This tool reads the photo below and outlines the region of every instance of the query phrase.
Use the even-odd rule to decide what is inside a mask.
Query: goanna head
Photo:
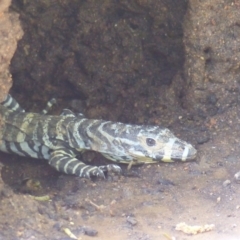
[[[111,141],[113,145],[114,151],[112,152],[106,152],[102,154],[109,159],[122,163],[129,163],[132,161],[137,164],[142,163],[170,162],[179,161],[186,161],[193,160],[196,156],[197,151],[192,145],[178,138],[168,129],[157,126],[152,126],[126,125],[119,130],[109,129],[115,136]]]

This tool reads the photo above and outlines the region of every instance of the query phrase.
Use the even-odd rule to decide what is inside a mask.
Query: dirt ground
[[[213,239],[228,240],[240,238],[239,220],[240,216],[240,178],[234,175],[240,171],[240,161],[239,136],[240,132],[239,85],[237,78],[239,74],[238,45],[239,24],[236,20],[239,13],[237,1],[232,2],[220,0],[204,1],[144,1],[139,0],[125,1],[62,1],[27,1],[13,1],[12,10],[19,13],[24,32],[24,36],[12,61],[11,68],[14,81],[11,93],[27,111],[39,112],[50,98],[54,96],[60,99],[50,114],[59,114],[63,108],[70,108],[74,111],[84,113],[87,117],[141,124],[158,124],[170,128],[176,136],[193,144],[198,150],[197,158],[193,161],[185,163],[177,162],[170,164],[163,163],[134,167],[129,171],[122,165],[123,175],[107,175],[105,180],[94,179],[88,180],[62,174],[55,171],[43,160],[30,159],[8,154],[0,153],[1,172],[0,191],[0,239],[19,240],[117,239],[138,240],[194,240]],[[176,225],[183,222],[191,226],[215,225],[211,231],[192,235],[176,230]],[[91,164],[106,164],[106,160],[96,153],[91,153],[84,158],[92,159]],[[227,41],[220,41],[225,26]],[[217,29],[218,34],[212,37],[207,35]],[[215,38],[219,39],[219,45],[214,42]],[[221,24],[217,24],[221,19],[225,19]],[[222,54],[218,54],[218,46]]]

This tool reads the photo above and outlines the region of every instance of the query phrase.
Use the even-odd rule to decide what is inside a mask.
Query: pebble
[[[137,224],[137,220],[135,218],[131,217],[127,217],[127,222],[133,226],[135,226]]]
[[[89,227],[84,227],[84,234],[88,236],[96,236],[98,233],[98,231]]]
[[[226,187],[230,185],[231,183],[232,182],[228,179],[223,182],[223,186]]]
[[[234,175],[234,177],[237,183],[240,183],[240,171],[238,172]]]
[[[210,137],[208,136],[198,136],[197,141],[198,144],[203,144],[209,141],[210,139]]]

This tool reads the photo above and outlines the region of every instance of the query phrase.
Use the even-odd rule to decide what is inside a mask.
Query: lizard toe
[[[118,165],[112,164],[107,164],[109,165],[99,166],[99,167],[102,171],[107,172],[112,172],[120,174],[122,170],[121,169]]]

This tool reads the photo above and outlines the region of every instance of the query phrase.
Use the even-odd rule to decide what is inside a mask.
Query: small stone
[[[135,226],[137,224],[137,220],[135,218],[131,217],[127,217],[127,222],[133,226]]]
[[[98,233],[98,231],[89,227],[84,227],[84,234],[88,236],[96,236]]]
[[[209,141],[210,139],[210,137],[208,136],[198,136],[197,140],[196,138],[198,144],[203,144]]]
[[[230,185],[231,183],[232,182],[228,179],[223,182],[223,186],[226,187]]]
[[[240,183],[240,171],[238,172],[234,175],[235,180],[239,183]]]

